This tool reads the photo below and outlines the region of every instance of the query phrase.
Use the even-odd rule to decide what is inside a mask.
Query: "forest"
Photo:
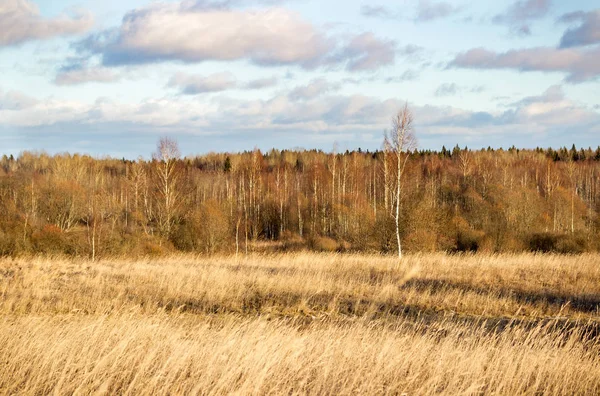
[[[67,153],[52,155],[42,152],[23,152],[17,157],[2,155],[0,165],[0,256],[44,254],[95,258],[121,256],[152,256],[180,251],[200,253],[244,253],[262,251],[347,251],[391,253],[397,252],[395,215],[398,208],[399,233],[405,252],[508,252],[531,251],[574,253],[600,250],[600,149],[499,149],[472,150],[458,147],[436,151],[415,149],[395,154],[389,144],[374,152],[365,151],[273,150],[267,152],[213,153],[182,158],[175,140],[161,138],[151,159],[128,160]]]

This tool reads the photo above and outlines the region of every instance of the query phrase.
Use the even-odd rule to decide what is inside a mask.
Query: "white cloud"
[[[7,110],[13,111],[25,109],[34,106],[39,102],[37,100],[23,93],[16,91],[12,91],[4,92],[0,89],[0,111]]]
[[[60,85],[77,85],[92,82],[102,82],[102,83],[119,81],[120,77],[117,73],[107,68],[101,67],[77,67],[73,68],[61,69],[55,78],[55,84]]]
[[[161,4],[131,11],[124,17],[122,25],[104,42],[98,40],[86,43],[97,49],[101,48],[104,64],[116,64],[139,63],[166,60],[181,60],[187,62],[201,62],[207,60],[217,60],[226,61],[242,59],[248,59],[257,64],[300,64],[306,66],[317,64],[333,48],[333,43],[310,23],[303,20],[298,14],[280,8],[260,10],[198,9],[182,4]]]
[[[72,17],[64,15],[51,19],[46,19],[42,17],[36,5],[28,0],[3,0],[0,3],[0,46],[16,45],[27,41],[39,39],[45,39],[57,36],[75,34],[84,32],[91,28],[93,24],[93,17],[89,14],[83,14],[72,16]]]
[[[396,48],[395,41],[379,39],[371,33],[362,33],[344,40],[327,35],[324,30],[303,19],[298,13],[282,8],[254,9],[237,9],[194,7],[194,3],[183,2],[170,4],[161,3],[131,11],[126,14],[120,27],[93,35],[77,44],[78,51],[100,54],[104,65],[109,66],[167,61],[177,61],[196,63],[210,60],[217,61],[247,60],[255,64],[264,66],[283,65],[297,65],[309,70],[324,65],[346,65],[348,70],[372,70],[394,63]]]
[[[89,104],[52,98],[41,100],[28,100],[25,106],[0,106],[0,126],[11,128],[17,127],[32,131],[43,129],[59,136],[64,130],[114,131],[115,127],[152,133],[163,131],[176,131],[181,134],[218,136],[223,141],[234,139],[237,145],[243,138],[249,145],[255,132],[264,138],[268,136],[288,145],[304,146],[317,144],[314,139],[303,134],[310,133],[322,136],[371,134],[379,138],[384,129],[389,128],[391,117],[404,103],[396,99],[382,99],[361,95],[322,94],[309,100],[295,100],[284,94],[278,94],[266,100],[245,100],[224,96],[219,96],[203,100],[186,96],[172,98],[152,99],[130,104],[101,99]],[[471,139],[487,146],[491,142],[501,142],[509,136],[535,136],[539,138],[555,135],[566,137],[571,130],[589,131],[591,137],[600,127],[600,113],[571,101],[565,97],[561,87],[553,86],[539,96],[527,97],[510,105],[507,109],[494,112],[480,112],[449,106],[411,105],[415,115],[416,133],[420,140],[435,142],[436,137],[444,137],[445,142]],[[0,105],[5,100],[6,95],[0,95]],[[12,97],[19,97],[13,91]]]
[[[580,82],[597,79],[600,75],[600,47],[586,48],[577,48],[557,49],[549,47],[532,48],[515,50],[499,53],[481,48],[475,48],[456,56],[449,66],[476,69],[511,69],[523,71],[562,72],[567,74],[567,82]]]

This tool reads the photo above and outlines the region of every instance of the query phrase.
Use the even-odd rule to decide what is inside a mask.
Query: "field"
[[[165,394],[461,394],[600,394],[600,256],[591,254],[572,256],[520,254],[516,255],[412,255],[399,260],[390,256],[299,253],[295,254],[213,257],[175,256],[161,259],[84,261],[80,259],[0,259],[0,393],[5,394]]]

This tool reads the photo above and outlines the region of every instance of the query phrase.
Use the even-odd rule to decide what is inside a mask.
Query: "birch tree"
[[[158,201],[160,209],[157,214],[159,228],[162,234],[168,238],[171,232],[175,213],[176,206],[179,195],[177,189],[178,175],[176,169],[176,161],[180,156],[180,152],[176,141],[167,137],[162,137],[157,144],[157,149],[154,154],[154,158],[157,162],[156,172],[158,177],[157,184],[159,199]]]
[[[406,103],[403,108],[398,111],[392,120],[392,128],[388,136],[386,136],[384,146],[389,148],[391,152],[395,155],[397,164],[396,183],[396,191],[395,214],[394,214],[398,252],[399,259],[402,257],[402,247],[400,231],[400,211],[402,192],[402,178],[409,156],[409,152],[417,147],[413,126],[413,116]]]

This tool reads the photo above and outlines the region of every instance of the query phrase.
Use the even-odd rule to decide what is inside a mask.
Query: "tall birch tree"
[[[402,258],[402,247],[400,229],[400,221],[401,211],[400,209],[403,190],[402,185],[402,177],[409,157],[410,151],[416,148],[417,144],[413,128],[413,115],[406,103],[403,108],[399,110],[392,119],[392,128],[388,136],[385,137],[386,142],[383,144],[395,155],[397,164],[396,183],[396,194],[394,220],[395,220],[396,236],[399,258]]]
[[[156,161],[157,186],[159,199],[158,202],[160,209],[157,214],[159,229],[162,234],[168,238],[171,233],[177,202],[179,195],[177,189],[178,177],[176,163],[180,156],[180,152],[176,141],[167,137],[161,137],[157,144],[157,149],[153,156]]]

